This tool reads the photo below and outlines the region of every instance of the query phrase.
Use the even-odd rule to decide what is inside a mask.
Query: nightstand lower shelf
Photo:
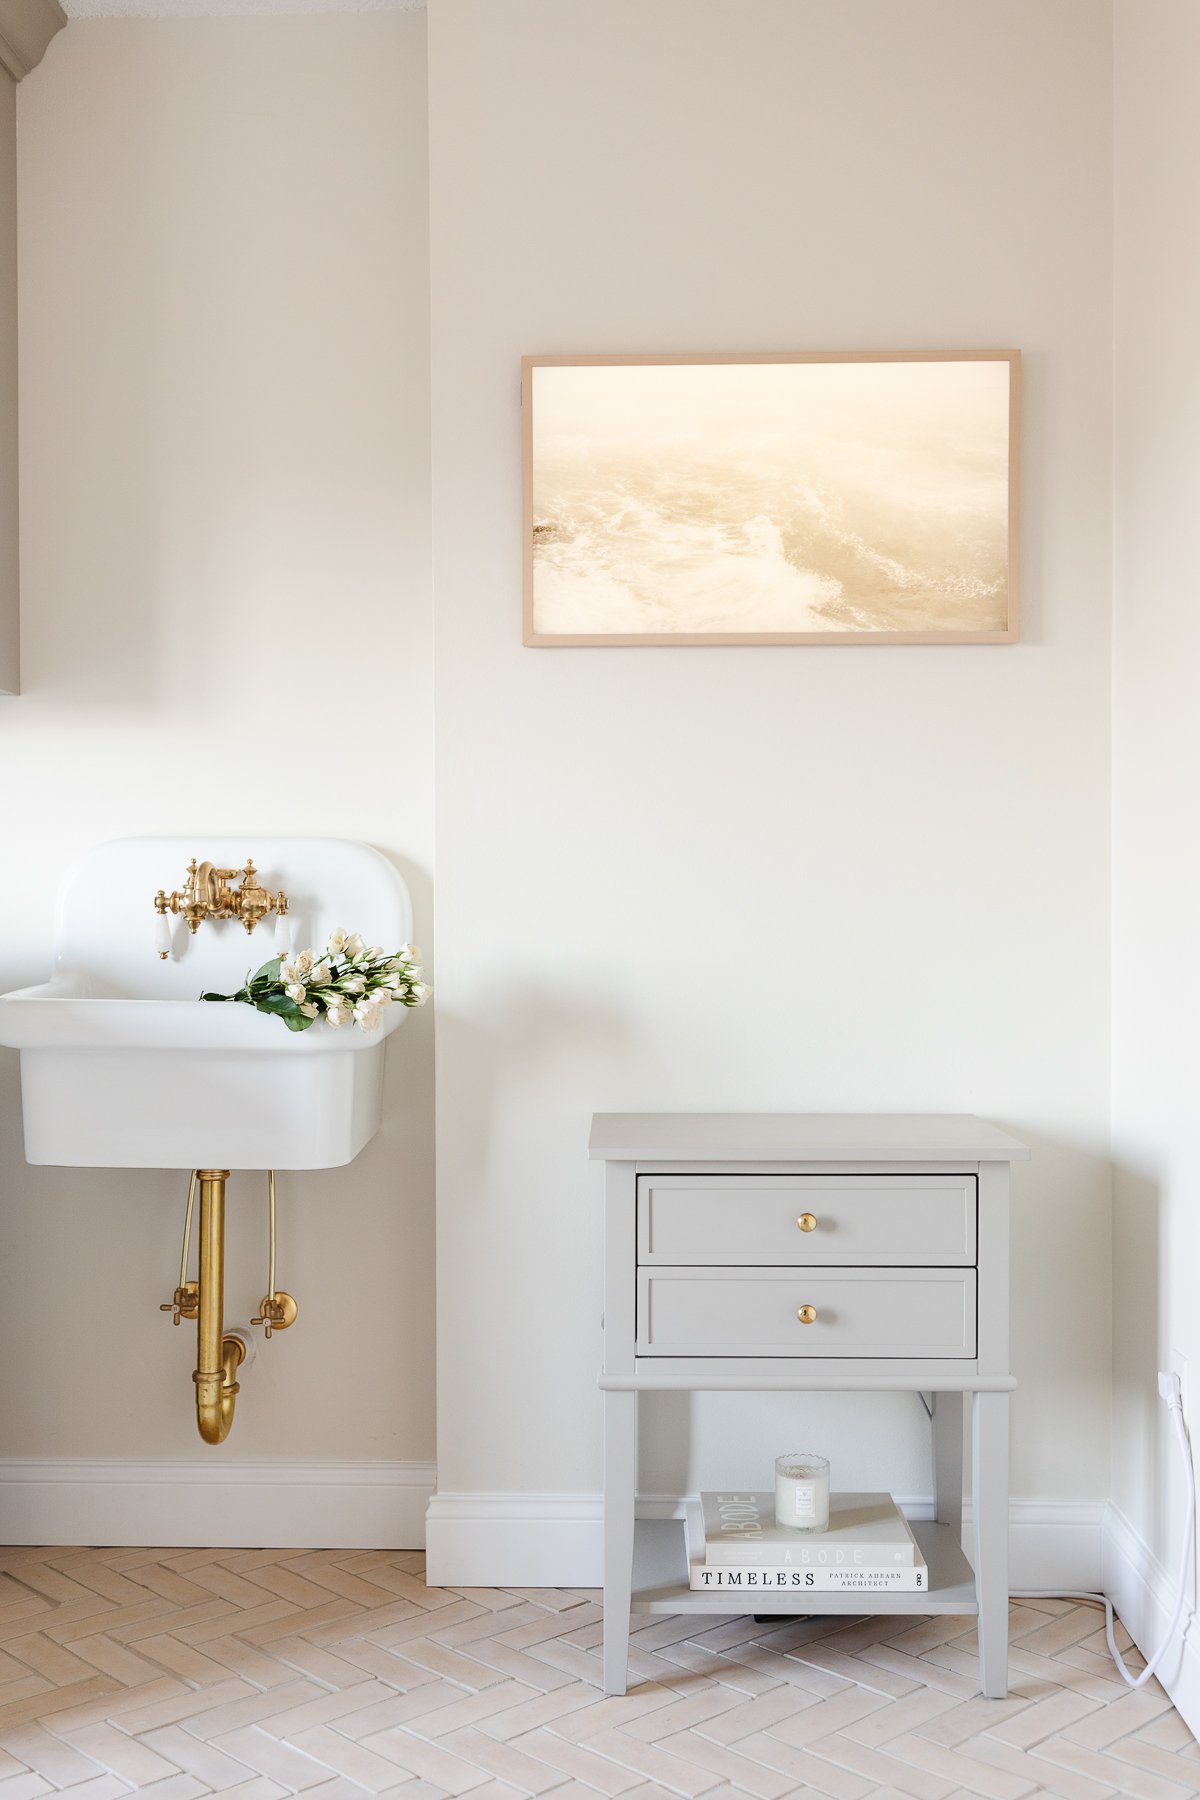
[[[929,1568],[929,1591],[918,1593],[845,1593],[698,1591],[689,1586],[687,1523],[683,1520],[639,1520],[635,1526],[632,1613],[721,1616],[777,1613],[786,1615],[977,1614],[978,1608],[975,1577],[952,1526],[928,1522],[914,1522],[913,1531]]]

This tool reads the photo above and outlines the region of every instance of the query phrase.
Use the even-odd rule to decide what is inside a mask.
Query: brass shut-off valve
[[[172,1313],[172,1324],[178,1328],[182,1318],[192,1320],[198,1316],[199,1306],[199,1283],[194,1280],[189,1280],[176,1287],[172,1302],[160,1303],[159,1311]]]
[[[252,1317],[251,1323],[265,1325],[264,1336],[269,1340],[274,1331],[287,1329],[295,1320],[298,1314],[297,1303],[292,1295],[283,1290],[277,1290],[274,1295],[265,1295],[260,1302],[260,1313]]]

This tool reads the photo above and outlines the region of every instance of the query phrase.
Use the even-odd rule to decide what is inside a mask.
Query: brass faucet
[[[237,918],[249,935],[261,919],[273,911],[282,919],[288,912],[288,899],[282,888],[274,894],[260,884],[254,862],[248,859],[244,869],[222,868],[206,860],[198,863],[194,857],[188,865],[186,887],[168,894],[160,887],[154,901],[155,911],[164,919],[167,913],[183,914],[190,933],[195,934],[205,918]],[[165,960],[170,951],[159,949],[159,957]],[[240,886],[229,885],[240,879]]]

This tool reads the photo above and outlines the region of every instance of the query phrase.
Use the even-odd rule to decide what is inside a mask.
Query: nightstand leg
[[[637,1484],[637,1393],[632,1391],[607,1391],[604,1396],[604,1536],[603,1659],[604,1690],[607,1695],[624,1695],[627,1685],[635,1507]]]
[[[973,1489],[975,1572],[979,1611],[978,1630],[982,1694],[989,1698],[1005,1698],[1008,1687],[1008,1615],[1009,1593],[1008,1556],[1009,1516],[1008,1485],[1009,1439],[1009,1398],[1007,1393],[975,1393],[973,1407]]]
[[[963,1395],[959,1392],[939,1392],[934,1395],[933,1432],[933,1451],[937,1521],[952,1527],[961,1535],[963,1504]]]

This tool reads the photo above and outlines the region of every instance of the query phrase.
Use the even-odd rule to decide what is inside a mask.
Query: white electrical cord
[[[1190,1439],[1184,1418],[1179,1377],[1175,1373],[1160,1372],[1158,1378],[1159,1393],[1168,1406],[1183,1461],[1187,1494],[1187,1508],[1174,1611],[1159,1646],[1138,1676],[1131,1674],[1120,1653],[1115,1640],[1113,1606],[1108,1596],[1102,1593],[1040,1590],[1011,1591],[1011,1598],[1051,1598],[1088,1601],[1104,1605],[1107,1644],[1121,1677],[1131,1689],[1140,1689],[1149,1681],[1171,1643],[1184,1609],[1190,1561],[1195,1538],[1197,1493]]]

